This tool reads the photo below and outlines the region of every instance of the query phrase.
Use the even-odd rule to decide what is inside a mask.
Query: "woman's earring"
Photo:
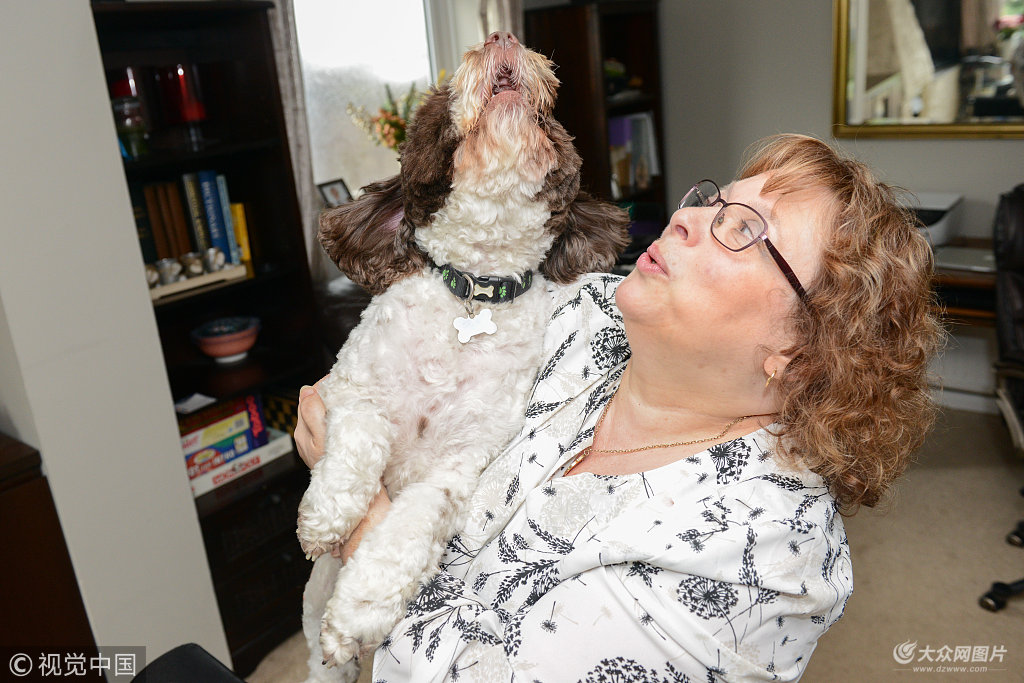
[[[775,377],[778,369],[774,369],[770,376],[768,376],[768,377],[765,384],[765,388],[769,388],[768,387],[771,382]]]

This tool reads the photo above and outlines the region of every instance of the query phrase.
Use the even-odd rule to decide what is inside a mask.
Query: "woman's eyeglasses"
[[[711,222],[711,234],[721,245],[733,252],[739,252],[750,247],[760,241],[764,243],[773,259],[803,302],[807,300],[807,294],[790,266],[767,237],[767,224],[763,217],[753,208],[744,204],[727,202],[721,198],[720,190],[716,183],[708,179],[700,181],[690,189],[679,204],[680,209],[692,207],[710,207],[721,203],[721,207]]]

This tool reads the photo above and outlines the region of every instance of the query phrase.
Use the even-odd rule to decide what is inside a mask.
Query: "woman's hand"
[[[339,551],[332,552],[336,557],[340,557],[346,563],[355,551],[365,534],[377,524],[386,514],[390,508],[391,502],[387,490],[382,484],[379,491],[370,504],[364,518],[355,529]]]
[[[312,468],[324,454],[325,448],[326,420],[326,407],[317,390],[326,378],[322,378],[313,386],[305,386],[300,389],[299,396],[297,421],[293,436],[298,454],[307,467]]]

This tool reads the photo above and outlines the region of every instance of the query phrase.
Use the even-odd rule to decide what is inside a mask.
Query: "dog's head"
[[[427,94],[409,125],[406,141],[400,149],[401,171],[397,176],[369,185],[359,199],[323,213],[320,220],[320,241],[326,251],[348,277],[376,295],[403,277],[427,266],[430,260],[414,240],[415,230],[429,226],[436,214],[446,206],[456,178],[475,178],[474,184],[496,195],[529,186],[533,200],[546,206],[548,218],[543,226],[550,246],[539,268],[548,279],[565,284],[587,272],[608,270],[627,243],[628,215],[622,210],[579,191],[579,170],[581,161],[566,130],[552,117],[558,83],[548,58],[522,47],[511,33],[496,33],[466,52],[450,83]]]

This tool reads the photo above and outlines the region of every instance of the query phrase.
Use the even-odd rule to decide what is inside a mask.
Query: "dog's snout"
[[[502,48],[508,48],[517,44],[518,42],[515,36],[511,32],[496,31],[488,36],[484,44],[496,44]]]

